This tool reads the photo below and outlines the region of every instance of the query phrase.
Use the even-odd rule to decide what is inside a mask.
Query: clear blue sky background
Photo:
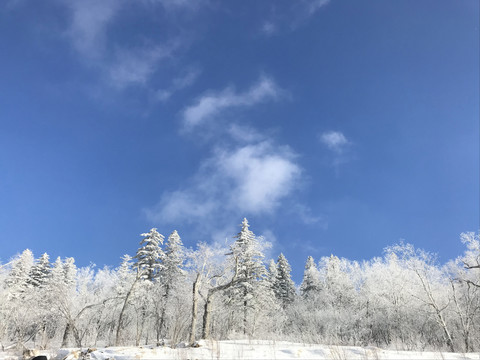
[[[280,1],[94,0],[60,0],[42,1],[6,0],[0,6],[0,257],[2,262],[28,247],[37,255],[74,256],[79,266],[90,264],[117,266],[123,253],[135,254],[141,234],[154,226],[165,235],[177,228],[185,244],[192,247],[199,241],[231,241],[243,217],[248,217],[252,230],[274,244],[268,256],[284,253],[292,264],[295,281],[300,281],[307,255],[318,258],[332,254],[358,260],[380,256],[384,247],[403,240],[439,254],[441,262],[462,254],[459,233],[479,230],[479,2],[475,0],[330,1],[322,0]]]

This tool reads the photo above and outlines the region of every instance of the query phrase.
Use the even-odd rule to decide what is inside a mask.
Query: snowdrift
[[[40,351],[35,355],[46,355],[49,360],[80,360],[84,359],[99,360],[120,360],[143,359],[147,360],[162,359],[168,360],[177,359],[181,360],[194,359],[224,360],[241,359],[310,359],[347,360],[354,359],[397,360],[401,359],[412,360],[453,360],[480,359],[480,353],[468,353],[424,352],[384,350],[374,347],[333,346],[325,345],[302,344],[279,341],[245,340],[225,340],[223,341],[201,341],[198,348],[188,347],[182,343],[177,345],[176,348],[147,346],[143,347],[112,347],[93,349],[65,349]],[[0,353],[0,360],[17,360],[24,359],[23,355],[5,352]]]

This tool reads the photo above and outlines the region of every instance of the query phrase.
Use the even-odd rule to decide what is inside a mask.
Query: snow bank
[[[201,341],[198,348],[187,347],[183,344],[179,344],[175,349],[168,347],[113,347],[94,349],[62,349],[55,351],[40,351],[38,355],[47,355],[50,360],[79,360],[83,359],[100,360],[123,360],[142,359],[146,360],[163,359],[167,360],[177,359],[181,360],[194,359],[224,360],[241,359],[310,359],[347,360],[354,359],[397,360],[401,359],[410,360],[458,360],[475,359],[480,360],[480,353],[470,353],[466,354],[454,353],[426,352],[400,351],[384,350],[373,347],[334,346],[292,343],[288,342],[252,340],[227,340],[223,341]],[[20,355],[0,352],[0,360],[19,360],[24,358]]]

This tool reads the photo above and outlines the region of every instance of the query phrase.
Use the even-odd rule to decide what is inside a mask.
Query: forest
[[[172,345],[185,342],[194,347],[199,339],[248,339],[285,340],[304,343],[368,346],[402,350],[439,350],[457,352],[480,351],[480,235],[472,232],[460,234],[460,239],[465,247],[463,255],[440,265],[435,255],[403,242],[385,248],[383,256],[360,262],[330,255],[317,260],[307,257],[302,284],[295,284],[291,277],[291,268],[284,254],[266,264],[264,253],[268,244],[250,230],[248,221],[244,218],[240,231],[228,245],[198,243],[195,249],[185,248],[178,233],[174,231],[166,238],[155,229],[141,235],[140,247],[133,256],[125,255],[117,268],[76,267],[74,257],[52,260],[46,252],[37,259],[28,248],[0,267],[0,341],[2,348],[32,346],[43,349],[56,347]]]

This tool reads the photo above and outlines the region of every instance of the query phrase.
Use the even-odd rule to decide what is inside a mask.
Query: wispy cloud
[[[173,31],[161,36],[156,33],[141,36],[136,43],[123,43],[122,39],[112,38],[109,29],[117,21],[121,21],[120,15],[125,15],[121,10],[128,2],[124,0],[85,0],[79,1],[59,0],[70,12],[70,18],[65,33],[79,57],[86,65],[101,72],[106,83],[116,89],[121,90],[130,86],[145,85],[162,66],[166,64],[165,60],[173,58],[188,41],[184,41],[181,35],[175,35]],[[180,10],[189,10],[195,8],[190,2],[179,0],[138,0],[135,5],[146,11],[150,7],[164,7],[165,22],[173,22]],[[173,88],[170,92],[185,85],[178,82],[183,80],[179,78],[173,80]],[[182,79],[187,82],[190,79]]]
[[[302,221],[304,223],[308,225],[315,224],[319,225],[321,228],[326,229],[328,228],[328,223],[323,215],[314,215],[309,207],[303,204],[297,203],[291,207],[291,211],[297,215]]]
[[[266,36],[270,36],[274,34],[278,31],[278,28],[276,24],[270,21],[266,21],[262,26],[261,29],[262,33],[266,35]]]
[[[148,209],[146,212],[151,221],[176,222],[189,221],[198,223],[213,216],[242,216],[250,214],[261,214],[270,213],[278,207],[283,199],[290,195],[295,188],[301,172],[300,166],[295,162],[295,156],[289,148],[276,146],[267,141],[259,143],[241,146],[233,150],[218,149],[213,156],[203,162],[187,188],[164,193],[159,204],[153,209]]]
[[[342,132],[336,131],[328,131],[318,135],[319,141],[331,151],[333,152],[332,164],[335,169],[335,172],[338,174],[341,165],[347,162],[352,159],[352,154],[351,150],[352,142],[346,138],[346,137]]]
[[[160,4],[168,11],[174,11],[195,10],[204,5],[208,0],[198,0],[194,1],[188,0],[143,0],[144,2],[154,4]]]
[[[304,0],[300,2],[302,5],[307,16],[312,16],[319,10],[330,2],[330,0]]]
[[[122,89],[130,85],[144,85],[155,71],[160,61],[170,56],[175,48],[175,44],[170,46],[159,46],[151,47],[145,46],[135,49],[121,49],[117,51],[115,58],[111,65],[109,67],[109,72],[108,72],[110,81],[115,87]]]
[[[106,35],[107,26],[111,23],[124,1],[118,0],[105,0],[101,1],[91,0],[74,1],[62,0],[65,5],[70,8],[72,17],[67,33],[72,42],[74,47],[80,54],[88,59],[97,59],[102,56],[105,49]]]
[[[182,116],[183,122],[185,129],[190,130],[197,126],[202,124],[219,115],[224,111],[233,108],[250,107],[259,103],[271,100],[276,100],[283,94],[283,90],[277,86],[273,79],[263,76],[251,88],[244,92],[240,93],[235,92],[233,88],[229,87],[218,93],[212,93],[201,97],[193,104],[184,109]]]
[[[321,134],[319,136],[320,141],[331,150],[337,153],[342,153],[346,148],[349,144],[349,142],[342,132],[334,131],[329,131]]]
[[[227,132],[231,137],[234,140],[239,143],[251,143],[260,142],[266,140],[266,133],[261,133],[254,128],[247,125],[242,125],[233,123],[228,126]]]
[[[165,89],[158,90],[156,93],[156,99],[163,102],[168,100],[174,93],[190,86],[196,81],[201,72],[199,69],[195,68],[193,69],[189,69],[183,74],[173,79],[172,84],[169,88]]]
[[[330,0],[299,0],[295,1],[277,1],[270,8],[270,12],[267,16],[267,20],[261,25],[261,32],[268,37],[279,33],[283,30],[289,31],[297,29],[300,26],[304,24],[318,12],[323,7],[330,3]]]

